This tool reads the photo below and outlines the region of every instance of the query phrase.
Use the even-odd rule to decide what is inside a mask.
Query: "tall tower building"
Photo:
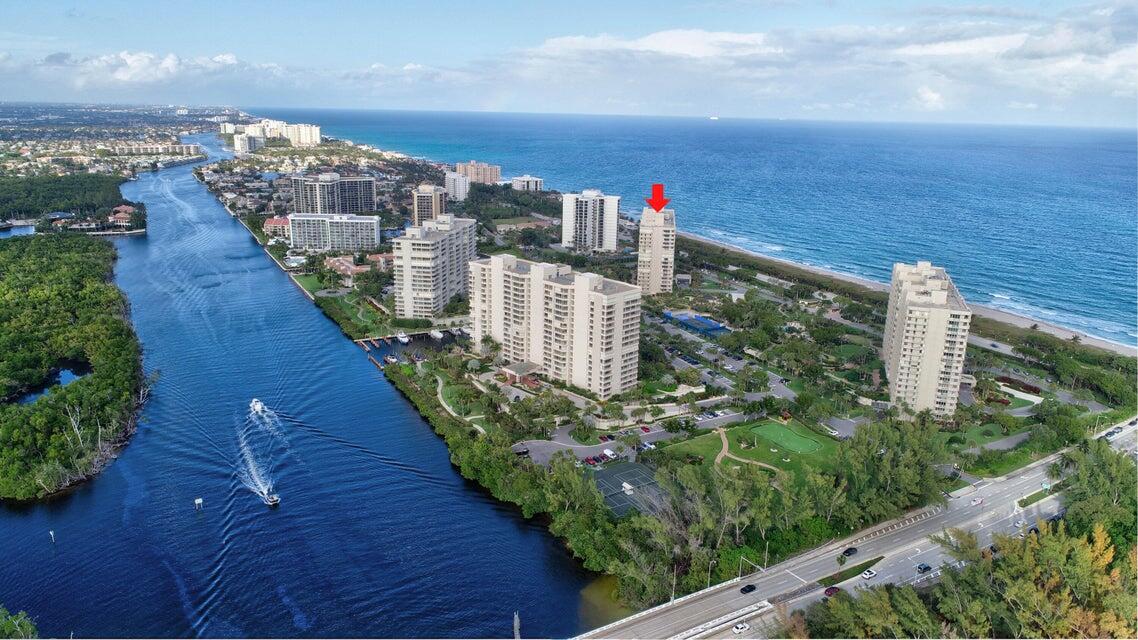
[[[470,302],[473,343],[480,346],[483,337],[489,336],[501,345],[501,355],[517,370],[533,371],[592,392],[603,400],[636,387],[638,371],[641,291],[638,287],[589,273],[576,273],[568,265],[531,262],[506,253],[470,262]]]
[[[905,403],[913,413],[927,409],[940,418],[951,415],[956,409],[972,313],[944,269],[923,261],[913,265],[898,263],[894,265],[883,344],[883,359],[888,377],[891,402],[897,404]]]
[[[420,184],[412,193],[413,205],[412,226],[421,226],[423,222],[437,218],[446,213],[446,205],[447,191],[442,187],[434,185]]]
[[[330,172],[312,176],[297,176],[292,178],[293,200],[293,208],[296,213],[350,214],[376,211],[375,181],[374,177],[360,176],[348,177]]]
[[[489,184],[494,184],[501,180],[501,168],[502,167],[472,160],[467,163],[456,163],[456,172],[466,176],[474,183]]]
[[[393,240],[395,292],[395,309],[397,317],[412,318],[431,318],[438,314],[450,299],[465,291],[468,284],[468,263],[476,257],[476,220],[442,215],[436,219],[427,220],[420,226],[409,227],[404,235]]]
[[[672,292],[675,270],[676,227],[674,209],[662,209],[658,212],[649,207],[644,207],[640,221],[639,232],[637,283],[645,295],[652,295]]]
[[[470,179],[466,176],[457,172],[445,171],[444,183],[447,194],[449,198],[457,201],[464,201],[467,197],[469,193],[470,183]]]
[[[580,251],[615,251],[617,247],[618,211],[620,196],[608,196],[597,190],[585,190],[578,194],[571,193],[563,195],[562,246]]]

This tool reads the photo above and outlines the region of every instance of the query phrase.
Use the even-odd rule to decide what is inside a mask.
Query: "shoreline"
[[[1065,340],[1078,335],[1081,344],[1097,347],[1121,355],[1131,357],[1138,356],[1138,347],[1116,342],[1046,321],[1010,312],[986,305],[968,302],[968,305],[975,315],[1023,329],[1028,329],[1033,325],[1037,325],[1040,331]],[[887,293],[890,285],[870,279],[767,255],[720,241],[709,239],[690,232],[678,231],[677,235],[689,240],[718,247],[728,251],[802,270],[821,276],[835,279],[866,288],[871,291]]]
[[[1035,324],[1040,331],[1065,340],[1077,335],[1081,343],[1128,357],[1138,357],[1138,345],[1130,345],[1087,333],[1048,321],[1003,310],[992,306],[975,303],[968,303],[975,315],[1023,329],[1028,329]],[[890,289],[887,284],[866,278],[763,254],[756,251],[703,237],[691,232],[677,231],[678,235],[694,241],[702,242],[760,259],[769,260],[773,262],[864,287],[872,291],[886,292]],[[366,148],[381,153],[394,154],[417,161],[437,165],[439,161],[411,156],[399,151],[382,149],[370,143],[361,143],[327,134],[326,138]],[[629,217],[626,212],[622,216]]]

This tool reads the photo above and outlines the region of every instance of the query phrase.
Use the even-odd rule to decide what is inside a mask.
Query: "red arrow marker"
[[[652,198],[645,198],[646,203],[658,212],[668,204],[671,200],[664,197],[664,184],[652,184]]]

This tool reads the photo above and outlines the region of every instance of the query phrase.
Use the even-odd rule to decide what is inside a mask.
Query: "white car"
[[[1020,529],[1026,525],[1025,521],[1021,520],[1017,520],[1013,525],[1015,529]]]
[[[737,635],[745,632],[750,629],[750,625],[745,622],[741,622],[736,624],[732,627],[732,632]]]
[[[983,499],[982,497],[978,497],[971,500],[970,503],[971,506],[975,506],[983,504]]]
[[[861,575],[862,579],[869,580],[873,578],[877,575],[877,572],[871,569],[866,569]]]

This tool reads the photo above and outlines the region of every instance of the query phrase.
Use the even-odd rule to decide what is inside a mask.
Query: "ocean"
[[[646,117],[257,108],[248,108],[255,115],[322,125],[323,134],[443,162],[475,159],[501,165],[504,177],[528,173],[545,178],[546,187],[566,192],[595,187],[622,197],[622,209],[637,215],[654,182],[664,183],[681,230],[776,257],[887,283],[893,262],[927,260],[946,267],[966,299],[1129,345],[1138,344],[1138,215],[1138,159],[1134,131],[966,125],[879,124]]]

